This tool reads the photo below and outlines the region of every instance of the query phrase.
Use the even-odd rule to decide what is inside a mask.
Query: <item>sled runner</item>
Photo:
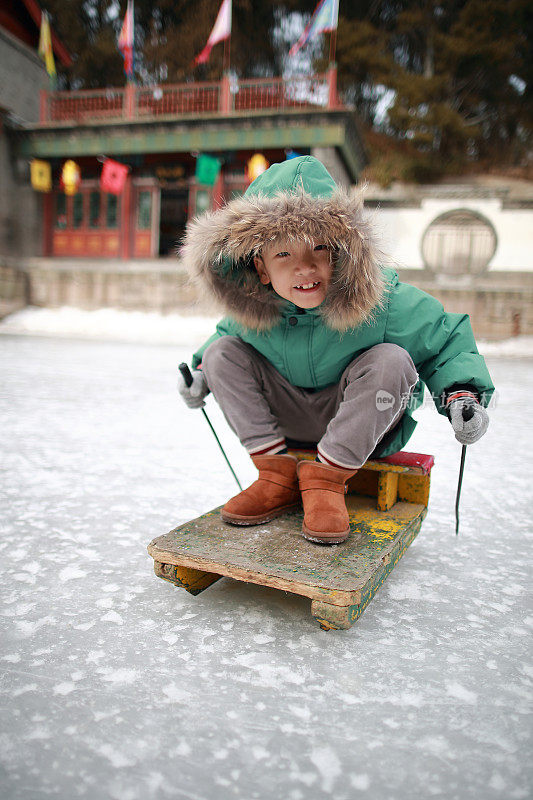
[[[272,587],[311,598],[311,612],[323,629],[348,629],[358,618],[418,533],[427,511],[433,456],[402,452],[395,455],[367,462],[348,483],[347,506],[350,517],[351,533],[347,541],[338,545],[317,545],[301,537],[302,512],[291,512],[269,523],[244,529],[224,523],[215,509],[155,539],[147,548],[153,558],[156,575],[196,595],[224,576],[248,582]],[[299,458],[314,458],[314,451],[291,450]]]

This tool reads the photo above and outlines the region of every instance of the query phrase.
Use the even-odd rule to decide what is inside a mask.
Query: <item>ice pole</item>
[[[461,489],[463,477],[467,445],[462,444],[460,467],[456,498],[455,509],[456,525],[455,532],[457,537],[459,530],[459,505]],[[462,408],[462,419],[466,422],[472,418],[474,414],[473,409],[471,405]]]
[[[218,445],[241,492],[242,491],[242,487],[232,467],[220,441],[208,416],[203,407],[201,410],[216,440]],[[179,370],[182,375],[187,387],[191,386],[193,381],[191,372],[188,366],[184,361],[179,366]]]

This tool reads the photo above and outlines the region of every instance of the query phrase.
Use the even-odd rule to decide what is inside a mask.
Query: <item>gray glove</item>
[[[447,408],[452,426],[455,433],[455,437],[462,445],[469,445],[474,443],[480,439],[485,433],[488,427],[489,421],[488,414],[484,407],[480,405],[474,397],[462,397],[457,399],[451,399]],[[468,408],[473,411],[473,415],[467,422],[463,418],[463,409]]]
[[[190,387],[187,387],[184,379],[180,372],[178,375],[178,382],[177,387],[180,394],[188,407],[192,409],[203,408],[205,404],[204,398],[210,391],[202,371],[196,370],[192,372],[192,383]]]

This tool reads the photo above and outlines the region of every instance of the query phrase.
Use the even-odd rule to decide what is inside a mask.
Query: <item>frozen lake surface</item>
[[[530,458],[533,441],[530,412],[533,389],[533,360],[488,359],[500,397],[485,439],[468,449],[459,539],[454,536],[454,502],[460,452],[448,422],[429,407],[419,413],[420,424],[407,449],[436,454],[429,513],[420,534],[351,631],[323,632],[311,617],[309,600],[223,578],[196,598],[154,577],[146,546],[152,538],[222,502],[236,490],[202,415],[183,406],[175,392],[176,365],[189,357],[191,347],[4,335],[0,338],[2,459],[1,616],[1,672],[0,787],[3,800],[40,798],[138,800],[156,798],[288,798],[292,800],[441,798],[454,799],[531,798],[531,631],[533,619],[529,590],[532,532]],[[254,470],[209,397],[208,409],[242,481],[253,479]]]

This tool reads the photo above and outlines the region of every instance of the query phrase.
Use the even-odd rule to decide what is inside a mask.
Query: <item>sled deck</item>
[[[238,580],[272,587],[311,598],[311,612],[323,629],[348,629],[356,621],[418,533],[427,511],[433,456],[402,452],[392,456],[367,462],[349,482],[346,498],[352,532],[346,542],[336,545],[318,545],[301,537],[302,512],[291,512],[269,523],[246,528],[224,524],[217,508],[153,540],[147,549],[153,558],[156,575],[196,595],[224,576]],[[314,458],[315,452],[291,450],[299,458]]]

